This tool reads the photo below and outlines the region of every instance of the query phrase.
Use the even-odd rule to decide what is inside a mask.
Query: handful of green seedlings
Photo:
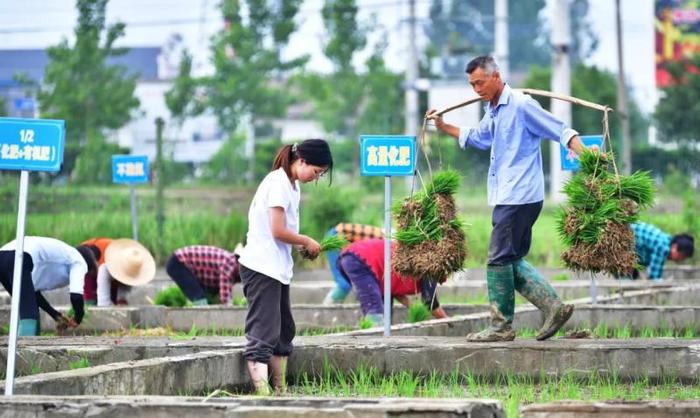
[[[556,218],[558,232],[567,248],[562,254],[562,258],[568,268],[579,271],[606,272],[615,277],[628,276],[638,264],[634,236],[629,224],[638,221],[639,211],[653,205],[654,193],[653,181],[648,172],[640,171],[628,176],[619,176],[609,171],[613,157],[612,153],[604,154],[586,151],[579,156],[580,171],[567,182],[563,189],[568,198],[567,205],[558,211]]]
[[[182,291],[178,285],[172,285],[166,288],[165,288],[158,292],[153,300],[153,305],[160,305],[170,307],[183,307],[188,305],[189,301],[185,294]]]
[[[456,206],[453,195],[457,192],[460,182],[460,175],[455,170],[446,170],[435,174],[431,183],[422,191],[413,195],[394,207],[394,214],[397,220],[398,230],[394,235],[397,245],[393,260],[394,269],[400,274],[419,279],[443,282],[451,273],[461,270],[467,255],[466,242],[464,231],[464,223],[456,214]]]
[[[336,235],[331,235],[324,238],[319,244],[322,252],[327,251],[338,251],[349,245],[349,241],[344,238],[340,237]],[[305,248],[302,247],[299,251],[302,256],[307,259],[312,260],[316,258],[316,256],[312,257]]]

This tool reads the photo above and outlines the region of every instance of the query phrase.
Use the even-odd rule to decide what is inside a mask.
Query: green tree
[[[131,120],[133,111],[138,108],[139,102],[134,93],[138,75],[129,73],[125,66],[107,64],[108,59],[125,54],[128,50],[114,47],[115,42],[124,35],[125,26],[122,22],[107,26],[105,19],[107,0],[76,0],[79,15],[75,33],[75,43],[71,46],[66,38],[57,45],[47,49],[50,61],[45,70],[44,81],[38,95],[42,117],[66,120],[66,141],[64,153],[64,168],[66,173],[73,173],[78,158],[84,160],[81,164],[86,167],[81,176],[74,179],[80,182],[92,182],[98,169],[102,166],[101,160],[109,157],[105,154],[90,155],[89,152],[105,149],[105,131],[119,129]]]
[[[226,140],[222,146],[205,165],[202,174],[202,179],[206,181],[212,181],[216,183],[224,182],[237,183],[243,179],[243,172],[247,166],[245,158],[239,150],[244,142],[244,138],[239,135],[232,135]]]
[[[197,89],[198,85],[197,80],[192,77],[192,55],[186,50],[184,50],[181,59],[177,75],[170,90],[165,93],[165,102],[173,118],[178,124],[182,124],[185,118],[191,115],[200,114],[204,109],[202,100],[196,99]]]
[[[354,128],[364,88],[362,78],[355,70],[352,62],[354,55],[365,47],[367,30],[360,27],[357,21],[357,14],[358,8],[355,0],[329,0],[324,4],[322,15],[326,31],[326,41],[323,49],[326,56],[333,64],[333,71],[329,76],[316,73],[307,73],[297,79],[301,87],[303,98],[309,97],[314,104],[314,114],[327,132],[334,132],[342,136],[354,136]]]
[[[283,59],[281,52],[296,29],[295,17],[303,0],[281,0],[274,2],[263,0],[223,0],[220,7],[225,23],[225,28],[212,39],[212,63],[214,67],[214,75],[194,79],[191,74],[192,60],[189,54],[183,54],[178,75],[171,90],[166,95],[166,103],[172,115],[181,122],[186,117],[200,114],[207,110],[213,111],[221,128],[230,136],[223,148],[205,168],[205,178],[240,179],[240,167],[231,167],[227,164],[238,164],[243,168],[245,159],[224,155],[222,151],[241,155],[244,142],[235,132],[243,116],[251,115],[253,122],[283,116],[292,98],[284,84],[287,73],[303,65],[309,58],[301,57],[289,60]]]
[[[322,12],[327,37],[323,51],[334,66],[331,74],[306,73],[297,77],[297,83],[300,89],[302,100],[311,100],[314,110],[313,115],[323,126],[326,131],[333,132],[339,137],[352,139],[350,152],[351,156],[349,168],[354,171],[360,164],[356,161],[359,157],[356,138],[361,133],[400,133],[403,128],[403,76],[394,73],[387,68],[383,58],[386,42],[380,42],[373,45],[370,55],[359,72],[352,63],[357,54],[367,48],[367,35],[377,27],[373,24],[362,26],[357,21],[357,6],[355,0],[335,0],[326,2]],[[387,39],[381,33],[378,39]]]
[[[423,28],[429,40],[425,53],[428,58],[440,56],[464,57],[465,60],[474,56],[493,52],[495,23],[494,0],[463,0],[455,1],[433,0],[429,10],[429,19]],[[546,0],[508,0],[509,19],[509,63],[512,71],[525,71],[533,64],[546,65],[551,61],[550,36],[549,27],[546,23],[549,17],[542,14]],[[588,57],[598,47],[598,39],[586,17],[589,11],[589,0],[573,0],[570,6],[572,40],[570,49],[573,61],[577,62]]]
[[[287,43],[296,26],[294,19],[303,0],[280,0],[272,5],[266,0],[247,0],[244,8],[239,0],[224,0],[221,5],[221,10],[226,23],[224,30],[213,38],[212,57],[215,72],[212,76],[201,79],[200,83],[205,89],[206,106],[214,112],[221,127],[230,133],[234,132],[242,115],[251,114],[254,119],[261,117],[278,117],[283,115],[290,100],[286,89],[281,81],[284,73],[300,66],[306,61],[306,57],[289,60],[282,59],[281,50]]]
[[[697,116],[700,112],[700,75],[697,70],[700,66],[700,53],[690,59],[667,64],[667,68],[672,78],[672,83],[662,89],[662,95],[654,113],[654,117],[659,134],[659,140],[666,142],[676,142],[683,146],[689,146],[700,143],[700,136],[697,125]]]

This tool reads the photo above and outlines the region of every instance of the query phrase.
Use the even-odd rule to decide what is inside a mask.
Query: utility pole
[[[571,73],[569,53],[570,37],[570,5],[569,0],[554,0],[554,9],[552,19],[552,27],[551,40],[554,50],[552,70],[551,88],[553,92],[570,96],[571,84]],[[561,202],[565,201],[565,195],[561,192],[563,184],[570,177],[569,173],[561,170],[560,146],[558,142],[550,141],[550,197],[553,202]],[[551,104],[551,112],[558,118],[571,127],[571,106],[570,102],[552,99]]]
[[[165,219],[164,210],[164,198],[165,176],[163,152],[163,140],[162,136],[163,132],[164,121],[161,117],[157,117],[155,121],[156,125],[156,154],[155,158],[156,166],[156,212],[157,234],[158,255],[163,256],[167,256],[164,252],[164,223]]]
[[[503,80],[509,83],[509,47],[508,6],[508,0],[495,0],[495,59],[499,66],[499,71]]]
[[[242,121],[245,129],[245,141],[244,152],[245,156],[248,161],[248,167],[245,176],[246,182],[251,186],[255,180],[255,126],[253,120],[252,114],[249,113],[244,116]]]
[[[631,173],[631,143],[630,136],[629,117],[627,109],[627,94],[625,84],[622,33],[622,28],[620,0],[616,0],[616,25],[617,47],[618,72],[617,95],[617,113],[619,116],[622,128],[622,168],[623,174],[628,175]]]
[[[409,44],[408,59],[406,71],[405,90],[405,131],[406,135],[417,136],[418,132],[418,92],[415,84],[418,77],[418,60],[416,44],[416,25],[415,0],[409,0],[409,34],[408,38]],[[413,176],[406,176],[406,183],[409,190],[413,183]]]

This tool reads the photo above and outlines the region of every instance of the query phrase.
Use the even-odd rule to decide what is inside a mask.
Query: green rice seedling
[[[236,295],[233,295],[232,301],[232,305],[234,306],[243,307],[247,306],[247,299],[244,297]]]
[[[416,301],[410,305],[407,311],[407,319],[409,323],[414,323],[421,322],[427,320],[431,318],[431,314],[429,308],[421,301]]]
[[[336,333],[347,332],[353,330],[353,327],[341,325],[336,326],[327,328],[323,327],[319,327],[307,328],[297,332],[297,335],[302,336],[311,336],[331,334]]]
[[[321,251],[339,251],[350,243],[346,239],[336,235],[330,235],[323,238],[319,243]],[[316,258],[316,256],[312,256],[305,248],[301,248],[299,251],[302,257],[308,260],[312,260]]]
[[[680,338],[687,339],[693,339],[697,338],[697,336],[696,329],[692,326],[686,326],[682,331],[682,336],[681,334]]]
[[[162,290],[157,293],[153,300],[154,305],[159,305],[171,307],[182,307],[186,306],[190,304],[189,300],[182,291],[177,285],[172,285]]]
[[[519,338],[534,338],[537,334],[537,330],[528,328],[522,328],[517,331],[517,334]]]
[[[434,369],[426,378],[425,385],[421,390],[419,395],[422,397],[438,397],[441,393],[441,389],[443,385],[443,379],[441,375]]]
[[[661,338],[673,338],[675,333],[673,328],[669,327],[664,327],[659,330],[659,335],[657,335]]]
[[[91,316],[91,309],[88,305],[84,306],[84,310],[83,321],[89,320]],[[66,312],[66,316],[72,319],[75,318],[75,311],[73,307],[71,306]]]
[[[205,298],[207,299],[207,303],[210,305],[215,305],[220,303],[220,299],[218,293],[207,293],[209,292],[205,293]]]
[[[416,396],[419,387],[421,383],[421,380],[419,376],[405,370],[403,370],[396,375],[397,388],[397,392],[398,396],[407,397],[412,397]]]
[[[81,358],[75,361],[71,362],[69,362],[69,369],[71,370],[90,367],[90,364],[88,359],[84,357],[81,357]]]
[[[654,338],[655,334],[655,332],[654,328],[648,326],[644,326],[639,332],[640,339],[641,338]]]
[[[553,275],[552,278],[553,281],[565,281],[569,280],[569,276],[565,273],[560,273]]]
[[[192,325],[189,331],[185,332],[179,331],[181,332],[176,332],[173,336],[173,338],[178,339],[192,339],[198,336],[198,329],[195,324],[192,324]]]
[[[617,339],[627,339],[631,338],[632,334],[631,326],[627,325],[623,327],[617,327],[613,329],[613,337]]]
[[[330,235],[321,240],[319,244],[321,248],[321,251],[338,251],[349,245],[349,241],[347,239],[340,237],[336,235]]]
[[[602,322],[595,327],[592,332],[596,339],[597,338],[601,338],[601,339],[610,337],[609,336],[609,329],[607,323],[603,322]]]
[[[358,323],[358,328],[361,329],[367,329],[371,328],[375,326],[374,322],[368,317],[364,316],[366,317],[362,317]]]

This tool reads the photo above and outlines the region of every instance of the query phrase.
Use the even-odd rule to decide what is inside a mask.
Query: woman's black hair
[[[85,244],[84,246],[91,250],[94,256],[95,260],[99,260],[101,255],[101,250],[95,245],[89,244]]]
[[[93,250],[87,245],[80,245],[76,247],[76,248],[87,264],[88,272],[95,272],[97,269],[97,262]]]
[[[289,178],[291,175],[291,166],[293,162],[300,158],[305,160],[308,164],[326,168],[330,176],[330,183],[332,183],[332,177],[333,161],[330,148],[327,142],[322,139],[308,139],[298,144],[284,145],[278,152],[273,162],[272,169],[275,170],[283,168]]]

